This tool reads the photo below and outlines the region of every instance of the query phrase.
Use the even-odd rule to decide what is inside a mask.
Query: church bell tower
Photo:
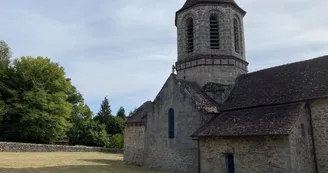
[[[232,85],[239,74],[247,73],[247,64],[245,56],[245,45],[243,25],[243,17],[245,16],[246,12],[238,6],[234,0],[187,0],[182,8],[176,12],[176,18],[175,22],[178,34],[178,59],[175,66],[177,71],[177,75],[179,79],[197,82],[201,87],[208,83],[218,83],[226,85]]]

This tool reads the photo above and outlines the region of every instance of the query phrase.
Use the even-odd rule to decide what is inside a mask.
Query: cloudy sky
[[[13,57],[28,56],[45,56],[62,65],[74,84],[84,96],[85,100],[94,112],[98,111],[102,99],[108,95],[114,114],[120,106],[124,106],[128,111],[138,106],[147,100],[153,99],[171,72],[171,67],[177,58],[176,47],[176,29],[174,25],[174,19],[175,11],[182,7],[184,0],[57,0],[1,0],[0,11],[0,40],[6,41],[12,49]],[[246,57],[250,64],[248,70],[253,71],[290,62],[317,57],[328,53],[328,12],[326,8],[328,4],[327,0],[236,0],[240,6],[248,12],[245,18]]]

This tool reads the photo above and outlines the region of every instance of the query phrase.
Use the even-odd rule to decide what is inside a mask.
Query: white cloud
[[[84,95],[88,103],[97,111],[100,103],[104,96],[108,95],[114,110],[123,105],[130,109],[140,105],[143,101],[153,99],[171,71],[171,66],[176,60],[176,29],[174,23],[175,11],[182,7],[184,1],[170,0],[163,1],[143,0],[122,0],[118,1],[96,0],[67,1],[61,0],[50,2],[35,0],[26,1],[16,0],[5,0],[0,7],[2,22],[0,29],[0,39],[8,42],[14,52],[14,56],[31,55],[47,56],[63,65],[72,81]],[[248,12],[245,18],[246,51],[251,71],[263,68],[322,55],[328,52],[327,44],[328,36],[328,24],[326,20],[328,13],[325,8],[328,4],[327,0],[290,0],[286,1],[266,0],[238,0],[239,5]]]

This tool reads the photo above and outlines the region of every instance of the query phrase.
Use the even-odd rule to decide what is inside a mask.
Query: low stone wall
[[[0,142],[0,152],[104,152],[119,153],[123,153],[123,149],[114,149],[98,147],[77,146],[54,145],[42,144],[19,143],[7,142],[6,142]]]

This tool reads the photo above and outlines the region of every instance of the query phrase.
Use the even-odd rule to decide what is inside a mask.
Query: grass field
[[[131,165],[127,165],[123,163],[121,154],[97,153],[30,153],[0,153],[0,172],[3,173],[164,173],[166,172],[149,170]]]

